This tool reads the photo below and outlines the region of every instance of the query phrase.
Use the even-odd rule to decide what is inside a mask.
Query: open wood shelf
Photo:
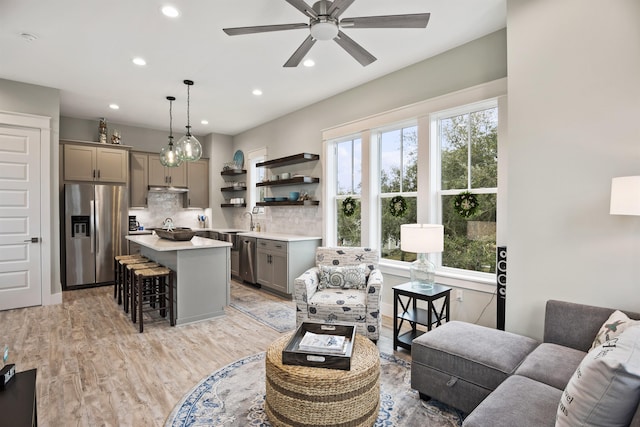
[[[230,187],[225,187],[221,188],[221,191],[232,191],[230,192],[237,191],[243,191],[247,189],[247,187],[241,186],[243,187],[237,186],[228,186]]]
[[[295,177],[288,179],[273,181],[268,181],[257,183],[256,184],[257,187],[266,186],[278,186],[300,184],[304,184],[319,183],[321,179],[314,177],[304,176],[302,177]]]
[[[316,154],[306,153],[302,153],[294,155],[280,158],[257,163],[255,167],[275,167],[286,166],[290,165],[295,164],[319,160],[320,156]]]
[[[225,203],[226,204],[221,204],[221,207],[246,207],[246,203],[239,204],[235,204]]]
[[[220,174],[224,176],[235,176],[239,175],[246,174],[247,171],[244,169],[229,169],[227,170],[222,170]]]
[[[256,202],[256,206],[319,206],[319,201],[310,200],[302,201],[290,201],[286,201],[278,202],[277,201],[271,202]]]

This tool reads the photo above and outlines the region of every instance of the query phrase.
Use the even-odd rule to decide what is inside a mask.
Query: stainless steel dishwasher
[[[231,276],[239,276],[239,264],[238,237],[236,232],[218,232],[218,240],[225,241],[231,243],[232,245],[230,252],[231,264]]]
[[[255,284],[257,283],[256,272],[256,238],[253,237],[237,236],[240,254],[239,267],[239,275],[242,280],[249,283]]]

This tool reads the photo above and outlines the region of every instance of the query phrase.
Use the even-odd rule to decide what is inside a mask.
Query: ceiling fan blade
[[[301,0],[284,0],[286,1],[291,5],[300,11],[307,16],[314,19],[317,19],[318,17],[317,13],[314,11],[312,7],[308,5],[305,1]]]
[[[355,0],[334,0],[327,13],[334,19],[339,17]]]
[[[223,31],[227,34],[231,36],[236,35],[240,35],[258,33],[277,31],[297,29],[303,28],[307,28],[310,26],[305,23],[297,23],[293,24],[270,25],[260,26],[241,27],[231,28],[224,28]]]
[[[353,40],[341,31],[339,31],[338,36],[333,40],[338,44],[363,66],[366,66],[377,60],[374,56]]]
[[[296,67],[301,61],[315,43],[316,41],[310,34],[289,59],[282,67]]]
[[[394,15],[348,18],[340,20],[340,26],[346,28],[425,28],[427,25],[430,17],[430,13],[424,13],[422,14],[416,14]]]

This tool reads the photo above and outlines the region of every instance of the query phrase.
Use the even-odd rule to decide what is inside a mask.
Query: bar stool
[[[120,277],[119,261],[125,259],[126,259],[142,256],[138,254],[133,254],[131,255],[119,255],[114,257],[114,268],[113,266],[114,274],[114,300],[118,295],[118,285],[120,282]]]
[[[146,269],[150,268],[161,267],[161,265],[155,262],[149,261],[149,262],[134,264],[129,264],[125,266],[126,270],[122,283],[123,293],[123,308],[126,314],[129,312],[129,303],[131,302],[131,298],[132,294],[131,290],[134,278],[133,272],[136,270]]]
[[[173,271],[165,267],[156,267],[147,269],[133,270],[134,279],[132,283],[131,312],[132,320],[135,324],[139,316],[139,332],[143,333],[143,313],[151,311],[159,311],[162,317],[166,317],[167,302],[169,306],[170,325],[175,326],[174,300],[173,285]]]
[[[114,299],[117,295],[118,299],[118,304],[123,304],[123,290],[124,282],[126,279],[126,265],[146,263],[150,261],[149,259],[143,256],[139,255],[133,255],[126,258],[121,259],[117,260],[116,271],[116,279],[114,283],[115,288],[114,291]]]

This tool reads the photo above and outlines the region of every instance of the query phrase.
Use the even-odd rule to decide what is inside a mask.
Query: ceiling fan
[[[310,29],[310,34],[287,61],[283,67],[296,67],[310,50],[317,40],[333,40],[362,65],[366,66],[377,60],[374,56],[340,30],[343,28],[425,28],[430,18],[430,13],[362,17],[340,19],[341,14],[356,0],[319,0],[311,7],[303,0],[284,0],[310,18],[309,23],[300,23],[244,27],[230,28],[224,28],[223,31],[229,36],[306,28]]]

